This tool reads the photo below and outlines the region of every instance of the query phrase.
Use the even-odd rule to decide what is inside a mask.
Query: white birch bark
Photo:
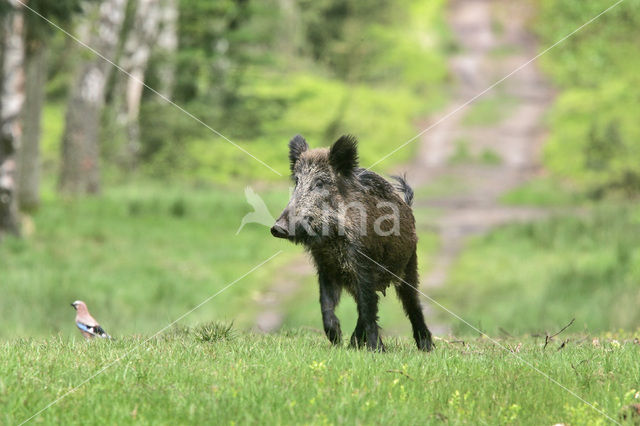
[[[24,88],[24,58],[25,54],[24,41],[24,18],[22,5],[14,0],[10,0],[11,9],[4,18],[2,31],[3,57],[0,99],[0,239],[4,233],[19,234],[20,229],[16,191],[16,176],[17,172],[16,155],[19,148],[22,135],[22,127],[21,116],[25,97]]]
[[[128,75],[123,74],[119,90],[124,92],[120,104],[119,120],[126,131],[127,142],[126,147],[126,161],[131,168],[135,167],[140,148],[139,111],[144,85],[145,75],[153,47],[157,40],[159,33],[159,27],[162,9],[161,4],[163,0],[138,0],[131,30],[129,31],[122,56],[121,65]]]
[[[74,193],[97,193],[100,189],[99,154],[98,137],[102,110],[104,105],[106,85],[113,67],[110,61],[114,61],[117,51],[120,33],[125,14],[126,0],[104,0],[98,3],[86,3],[88,24],[82,40],[109,60],[94,56],[81,64],[75,78],[68,106],[62,146],[62,167],[60,179],[60,188],[63,192]]]

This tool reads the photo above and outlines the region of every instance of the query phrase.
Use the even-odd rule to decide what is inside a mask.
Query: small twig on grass
[[[397,373],[402,375],[406,377],[411,380],[413,380],[413,378],[405,372],[401,370],[386,370],[386,372],[391,373]]]
[[[433,340],[443,341],[444,342],[448,344],[456,344],[454,343],[462,344],[464,347],[466,344],[467,343],[463,340],[455,339],[457,340],[448,340],[438,336],[433,336]]]
[[[556,333],[550,336],[547,334],[545,338],[545,343],[543,349],[543,350],[546,349],[546,348],[548,344],[553,338],[557,336],[573,324],[575,320],[575,318],[573,318],[569,323]]]
[[[564,348],[569,341],[569,339],[565,339],[567,340],[564,340],[558,348],[557,351],[559,351]]]
[[[510,338],[513,338],[513,336],[507,331],[503,328],[501,327],[499,327],[499,331],[505,335]]]
[[[574,364],[572,363],[570,363],[571,366],[575,371],[577,367],[589,361],[589,359],[584,359],[574,366]]]
[[[579,363],[575,365],[572,363],[570,363],[571,368],[572,368],[577,376],[579,376],[577,369],[577,367],[583,364],[588,362],[589,360],[590,359],[585,359],[579,362]]]

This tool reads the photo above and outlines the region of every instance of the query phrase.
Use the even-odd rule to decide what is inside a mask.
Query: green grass
[[[33,218],[35,232],[21,240],[7,238],[0,246],[0,269],[2,273],[2,296],[0,300],[0,337],[45,336],[60,332],[67,336],[73,333],[73,311],[68,304],[77,299],[85,300],[108,331],[123,333],[149,333],[163,326],[280,250],[285,251],[271,262],[235,284],[224,304],[207,304],[189,319],[193,321],[233,319],[239,325],[252,324],[256,294],[269,284],[274,271],[289,260],[294,252],[293,246],[271,236],[267,227],[251,223],[235,236],[242,217],[253,209],[245,201],[244,188],[194,187],[174,185],[170,188],[147,184],[109,189],[100,197],[69,200],[47,193],[41,208]],[[266,201],[273,215],[277,215],[287,201],[287,189],[259,191]]]
[[[427,200],[440,197],[463,193],[467,190],[461,178],[455,175],[444,175],[436,177],[422,185],[414,188],[415,192],[416,204],[423,200]],[[421,209],[414,209],[414,214],[417,216],[425,213],[425,209]]]
[[[473,324],[495,334],[502,328],[515,335],[553,329],[575,317],[577,328],[593,332],[622,329],[634,329],[640,321],[637,307],[640,302],[640,233],[640,208],[636,205],[597,206],[587,210],[577,211],[534,223],[504,226],[470,242],[458,262],[454,266],[448,285],[436,292],[434,297]],[[467,333],[469,328],[453,322],[454,333]],[[452,321],[444,313],[440,321]]]
[[[502,163],[502,158],[498,153],[491,149],[485,148],[478,157],[478,161],[483,164],[490,165],[498,165]]]
[[[524,363],[529,363],[617,420],[626,405],[637,401],[640,346],[625,335],[602,338],[594,346],[591,336],[563,335],[543,350],[544,338],[500,339],[500,344],[516,352],[517,357],[482,338],[460,343],[439,342],[436,350],[430,354],[420,353],[408,339],[387,340],[387,354],[331,347],[324,336],[295,328],[275,335],[256,335],[226,330],[224,325],[211,324],[189,329],[180,326],[146,342],[142,337],[124,337],[111,341],[85,341],[60,337],[16,340],[0,344],[0,423],[13,424],[23,421],[106,366],[114,364],[39,415],[36,421],[50,424],[244,424],[248,423],[277,424],[305,423],[310,424],[428,424],[445,423],[464,424],[607,424],[606,418]],[[569,338],[569,343],[559,351],[560,338]]]
[[[449,158],[448,161],[451,165],[469,163],[473,160],[473,157],[470,148],[470,144],[468,140],[463,138],[459,138],[454,141],[455,149],[453,153]]]
[[[579,193],[572,183],[548,176],[542,176],[531,180],[524,184],[510,191],[501,197],[501,201],[506,204],[513,205],[522,205],[552,207],[565,207],[583,205],[587,204],[588,200],[583,194]]]
[[[483,149],[480,153],[476,154],[472,152],[469,141],[463,138],[458,138],[455,142],[455,149],[453,153],[448,159],[448,163],[452,165],[468,164],[473,163],[491,166],[502,164],[502,159],[498,153],[491,149],[487,148]]]
[[[517,105],[515,99],[506,95],[497,95],[499,96],[485,97],[473,103],[465,114],[462,121],[465,126],[485,126],[497,124],[509,116],[509,115]]]

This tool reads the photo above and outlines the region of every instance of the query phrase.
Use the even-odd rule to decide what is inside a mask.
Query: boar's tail
[[[414,191],[409,185],[406,180],[406,176],[390,176],[398,182],[395,186],[396,190],[404,194],[404,199],[407,204],[411,206],[413,201],[414,195]]]

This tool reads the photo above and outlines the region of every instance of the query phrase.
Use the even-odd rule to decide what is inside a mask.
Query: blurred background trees
[[[227,181],[239,178],[270,178],[271,171],[254,166],[253,161],[172,105],[170,99],[239,144],[278,167],[283,165],[281,153],[267,148],[287,140],[294,133],[303,132],[313,140],[326,140],[345,130],[371,137],[378,148],[386,143],[385,137],[411,136],[412,119],[439,104],[446,70],[438,44],[441,1],[429,6],[414,0],[393,5],[378,1],[234,0],[155,0],[63,1],[31,0],[24,12],[19,2],[2,8],[5,21],[18,14],[26,19],[24,34],[6,31],[25,45],[16,49],[26,58],[18,69],[29,76],[23,89],[27,94],[18,125],[24,127],[24,139],[19,157],[17,194],[24,211],[38,207],[41,179],[58,182],[58,189],[66,194],[99,193],[103,174],[115,179],[133,174],[158,178],[180,177]],[[363,121],[382,122],[383,130],[373,133]],[[57,24],[79,39],[77,43],[53,26]],[[41,145],[43,105],[46,142]],[[116,73],[110,61],[119,65]],[[393,100],[388,94],[399,91]]]
[[[640,97],[640,35],[640,5],[636,2],[624,3],[601,17],[585,30],[568,39],[562,49],[552,55],[542,56],[542,64],[560,90],[560,95],[550,114],[551,134],[545,148],[545,164],[557,175],[570,179],[582,190],[599,198],[616,191],[626,197],[637,195],[640,190],[640,124],[638,118],[638,101]],[[606,1],[583,2],[579,0],[541,0],[537,29],[544,44],[551,44],[614,3]]]
[[[15,209],[32,210],[39,206],[42,191],[57,189],[70,195],[99,192],[103,184],[142,178],[228,183],[235,180],[268,179],[279,177],[170,104],[169,99],[277,169],[286,172],[286,159],[281,148],[292,134],[303,133],[314,143],[326,143],[343,131],[358,134],[367,143],[362,152],[362,162],[373,162],[390,142],[406,140],[415,133],[415,120],[445,105],[447,74],[446,56],[457,47],[450,41],[443,19],[445,1],[317,0],[104,0],[29,0],[27,10],[19,0],[11,0],[0,7],[3,25],[2,144],[0,155],[1,224],[16,232]],[[545,165],[557,176],[571,180],[578,189],[599,198],[613,192],[637,194],[640,181],[637,108],[640,7],[635,3],[616,8],[565,42],[567,46],[543,57],[544,65],[561,92],[550,118],[551,134],[545,149]],[[535,28],[544,45],[551,44],[609,5],[603,0],[593,2],[540,0]],[[110,61],[105,61],[46,22],[43,17],[69,31]],[[398,163],[412,156],[411,150],[402,150],[395,159]]]

